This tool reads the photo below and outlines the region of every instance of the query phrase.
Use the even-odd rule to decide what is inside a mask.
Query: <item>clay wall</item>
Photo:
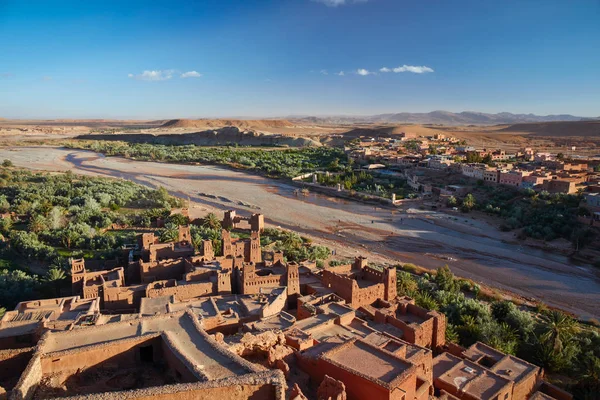
[[[149,286],[146,292],[146,297],[151,298],[166,296],[174,296],[177,301],[183,301],[208,295],[216,295],[217,291],[216,282],[208,282],[186,283],[181,281],[175,286],[156,288]]]
[[[383,280],[383,272],[367,266],[362,270],[363,275],[363,279],[374,282],[382,282]]]
[[[228,271],[229,272],[223,273],[217,273],[217,293],[220,295],[227,294],[231,294],[232,292],[232,273]]]
[[[451,384],[435,378],[434,385],[437,390],[443,390],[454,396],[458,397],[462,400],[482,400],[479,396],[475,396],[469,393],[468,388],[464,391],[460,390],[455,386]],[[496,394],[492,399],[502,399],[514,400],[511,396],[512,388],[512,383],[506,386],[506,388]]]
[[[33,356],[11,394],[12,399],[17,400],[21,400],[30,399],[33,395],[42,378],[42,365],[40,356],[36,354]]]
[[[185,264],[182,258],[175,260],[171,260],[148,262],[147,263],[140,260],[140,278],[142,283],[149,283],[157,280],[180,279],[185,272]]]
[[[39,335],[36,331],[31,333],[28,333],[0,338],[0,350],[13,349],[18,349],[30,347],[35,345],[39,339]]]
[[[327,267],[326,269],[327,271],[339,274],[347,274],[351,272],[353,267],[353,264],[343,264],[345,265],[331,266]]]
[[[202,253],[201,253],[204,257],[204,258],[208,260],[212,260],[215,256],[212,242],[211,240],[203,240],[202,243]]]
[[[124,398],[140,400],[170,400],[174,398],[181,400],[213,400],[217,399],[238,400],[285,400],[285,379],[280,371],[269,371],[249,374],[238,377],[234,377],[204,382],[187,383],[127,391],[94,394],[72,398],[78,400],[120,400]]]
[[[352,297],[353,293],[352,289],[354,284],[355,284],[354,280],[348,277],[338,275],[329,271],[324,269],[322,277],[322,285],[326,288],[331,290],[344,299],[348,304],[352,303]]]
[[[161,346],[162,358],[179,379],[182,382],[196,382],[198,379],[196,375],[190,370],[189,362],[181,357],[180,353],[172,347],[171,333],[166,331],[163,335],[163,340]]]
[[[543,381],[538,390],[558,400],[573,400],[573,395],[547,382]]]
[[[141,298],[144,297],[145,291],[139,286],[126,286],[124,287],[105,287],[103,290],[103,302],[104,300],[103,308],[110,310],[116,310],[139,309]]]
[[[160,260],[167,260],[181,257],[192,256],[194,253],[193,247],[191,245],[180,247],[178,243],[163,243],[159,244],[155,244],[150,246],[148,258],[149,262]]]
[[[233,251],[232,244],[231,235],[229,231],[225,229],[222,229],[222,255],[225,257],[230,256],[235,257]]]
[[[539,371],[536,373],[532,373],[520,382],[514,384],[512,394],[512,399],[525,399],[529,397],[537,386],[540,380]]]
[[[186,225],[187,226],[179,226],[178,229],[178,242],[182,242],[189,243],[191,242],[191,231],[190,226]]]
[[[264,277],[258,276],[252,279],[243,279],[242,294],[258,294],[261,288],[272,288],[277,287],[286,286],[286,280],[284,275],[272,275]]]
[[[373,303],[378,299],[384,297],[384,292],[385,292],[383,283],[374,284],[367,287],[363,288],[358,287],[358,284],[354,283],[352,300],[350,305],[354,308],[359,308],[364,305],[369,305]]]
[[[25,349],[13,350],[6,350],[0,351],[0,386],[4,388],[7,391],[12,390],[20,377],[21,373],[24,371],[32,357],[34,348],[23,348]]]
[[[265,318],[277,314],[285,308],[287,301],[288,295],[286,291],[282,291],[271,303],[264,306],[261,311],[261,318]]]
[[[83,370],[100,364],[109,360],[113,363],[118,363],[120,367],[129,366],[133,366],[140,362],[138,349],[147,346],[152,346],[154,354],[154,359],[159,359],[161,352],[161,339],[159,334],[151,334],[112,342],[104,344],[90,346],[83,349],[69,350],[62,352],[45,355],[41,359],[42,370],[44,375],[51,374],[59,374],[65,378],[75,373],[79,370]]]
[[[416,374],[410,374],[405,381],[400,384],[397,388],[386,388],[364,377],[345,369],[341,366],[333,364],[326,360],[319,359],[317,370],[319,375],[327,375],[335,379],[342,381],[346,387],[347,400],[362,400],[366,399],[373,400],[399,400],[414,399],[416,386]]]

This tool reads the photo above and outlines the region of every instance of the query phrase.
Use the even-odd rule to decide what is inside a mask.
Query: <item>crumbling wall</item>
[[[285,400],[285,379],[281,371],[266,371],[240,376],[204,382],[178,384],[127,391],[102,393],[76,397],[71,398],[78,400],[118,400],[125,399],[148,400],[171,400],[175,398],[179,400],[213,400],[217,399],[238,400]]]
[[[33,354],[34,348],[22,348],[24,349],[8,350],[4,350],[0,351],[0,384],[4,389],[8,391],[12,390],[20,377],[21,373],[24,371],[31,359]]]
[[[324,269],[322,277],[322,283],[324,287],[331,290],[346,301],[348,304],[352,303],[353,293],[353,286],[356,282],[354,280],[348,277],[338,275],[329,271]]]
[[[373,303],[378,299],[384,297],[384,284],[382,283],[375,284],[362,288],[360,288],[358,284],[355,280],[353,284],[353,289],[351,305],[354,309],[359,308],[364,305],[369,305]]]
[[[161,340],[159,334],[150,334],[106,343],[97,344],[84,348],[63,351],[46,355],[41,358],[42,371],[44,375],[49,374],[60,374],[65,378],[73,374],[79,370],[84,370],[102,363],[106,361],[116,362],[121,366],[126,366],[135,365],[140,361],[137,350],[141,347],[152,346],[156,357],[160,354],[160,348]]]
[[[111,310],[123,310],[135,308],[139,308],[142,296],[144,298],[145,291],[139,286],[126,286],[122,287],[104,287],[103,292],[103,302],[104,300],[103,308]]]
[[[185,272],[185,264],[183,259],[176,259],[174,260],[156,261],[146,262],[140,261],[140,278],[143,283],[148,283],[156,280],[179,279],[182,277]]]
[[[146,297],[152,298],[164,296],[174,296],[177,301],[183,301],[207,295],[217,295],[217,287],[216,282],[192,282],[188,283],[180,280],[178,284],[174,286],[155,288],[149,287],[146,292]]]
[[[333,378],[327,375],[326,374],[324,378],[319,387],[317,393],[318,400],[346,400],[347,397],[344,383]]]
[[[287,303],[288,295],[286,291],[281,291],[281,293],[272,301],[268,304],[263,306],[261,312],[261,318],[265,318],[279,313],[284,309]]]
[[[23,400],[30,399],[35,392],[43,376],[41,359],[38,354],[34,354],[28,365],[12,392],[12,399],[17,400]]]

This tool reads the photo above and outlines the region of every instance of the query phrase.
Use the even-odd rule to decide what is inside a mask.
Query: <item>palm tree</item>
[[[202,220],[202,225],[203,227],[216,230],[221,228],[221,222],[217,216],[213,213],[208,213]]]
[[[282,243],[286,248],[295,249],[299,248],[303,243],[303,241],[301,237],[296,233],[291,231],[285,231],[283,234]]]
[[[555,310],[551,310],[541,315],[542,320],[540,336],[540,340],[550,345],[554,352],[560,353],[563,349],[564,345],[573,337],[577,330],[577,326],[575,320],[562,312]]]
[[[463,208],[467,210],[470,210],[475,207],[475,197],[470,193],[468,194],[467,194],[462,203]]]
[[[178,226],[174,224],[170,223],[166,223],[165,226],[164,230],[161,232],[160,236],[160,240],[163,242],[173,242],[177,241],[179,237],[179,233]]]
[[[57,298],[60,296],[60,288],[61,284],[66,278],[66,272],[58,266],[54,265],[50,267],[44,279],[44,283],[45,282],[49,285],[54,286]]]

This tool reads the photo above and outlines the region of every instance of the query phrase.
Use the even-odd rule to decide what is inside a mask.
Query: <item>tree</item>
[[[451,207],[455,207],[458,203],[458,202],[455,196],[449,196],[447,199],[447,206]]]
[[[2,162],[2,166],[5,167],[12,167],[13,165],[12,161],[8,159],[6,159]]]
[[[560,353],[567,342],[569,342],[576,332],[577,328],[575,320],[569,316],[557,310],[551,310],[542,314],[541,318],[542,322],[540,326],[540,339],[550,345],[555,352]]]
[[[53,265],[48,271],[46,275],[42,280],[49,285],[54,287],[57,298],[60,296],[60,287],[63,282],[66,278],[66,275],[63,269],[59,266]]]
[[[48,225],[46,219],[41,215],[35,215],[30,221],[28,227],[31,232],[39,233],[47,229]]]
[[[302,246],[303,242],[302,238],[296,232],[290,231],[285,231],[283,234],[282,240],[282,244],[285,248],[290,249],[296,249]]]
[[[435,278],[435,282],[439,289],[445,291],[449,292],[454,293],[458,292],[460,288],[460,283],[455,278],[448,265],[438,268]]]
[[[160,240],[163,242],[174,242],[178,240],[179,236],[179,230],[177,225],[171,223],[167,223],[162,231],[160,235]]]
[[[220,229],[221,227],[221,222],[219,218],[213,213],[208,213],[202,220],[202,226],[209,229]]]
[[[462,207],[463,211],[467,212],[474,208],[476,204],[476,201],[474,196],[470,193],[468,194],[467,194],[463,200],[462,205]]]

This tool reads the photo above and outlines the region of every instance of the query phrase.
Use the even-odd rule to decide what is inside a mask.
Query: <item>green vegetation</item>
[[[579,324],[571,317],[559,311],[546,309],[532,310],[518,307],[512,302],[497,298],[490,302],[481,299],[485,297],[479,286],[467,280],[455,278],[449,268],[445,266],[434,273],[424,273],[419,277],[405,271],[398,271],[398,294],[413,297],[418,305],[428,309],[437,310],[445,314],[448,322],[447,339],[468,347],[477,341],[481,341],[506,353],[515,355],[543,367],[557,383],[574,393],[577,398],[589,398],[600,391],[600,332],[596,329]],[[418,268],[409,264],[407,269],[413,271]]]
[[[55,297],[60,294],[60,288],[67,284],[67,258],[84,256],[98,258],[112,258],[123,244],[133,241],[135,234],[130,231],[105,231],[114,224],[135,227],[148,227],[155,218],[168,216],[172,207],[180,205],[179,200],[169,195],[165,189],[154,190],[123,180],[77,176],[69,172],[60,174],[38,173],[12,168],[5,162],[0,170],[0,232],[2,238],[0,249],[0,306],[11,309],[20,301],[43,297]]]
[[[500,216],[504,221],[500,229],[506,231],[521,229],[520,238],[530,237],[549,241],[559,238],[570,240],[576,248],[580,248],[591,242],[594,236],[592,231],[578,222],[577,217],[580,211],[579,206],[581,195],[577,194],[550,194],[544,191],[538,193],[530,189],[520,191],[502,187],[494,187],[486,186],[481,188],[477,196],[483,199],[475,206],[488,214]]]
[[[70,141],[65,144],[65,147],[91,150],[111,156],[119,156],[148,161],[159,161],[177,163],[200,163],[217,164],[264,173],[272,177],[284,177],[291,178],[305,173],[330,167],[334,170],[345,165],[345,155],[342,150],[328,147],[291,149],[272,149],[221,147],[204,147],[193,145],[172,146],[152,144],[136,144],[119,141]]]
[[[366,193],[386,198],[391,198],[392,194],[396,194],[397,199],[408,197],[416,196],[407,184],[406,179],[393,175],[385,174],[375,171],[363,171],[357,172],[353,171],[351,165],[348,165],[343,172],[324,174],[318,174],[317,181],[320,184],[331,187],[336,187],[339,183],[345,190],[353,190],[357,192]],[[313,178],[306,178],[305,181],[311,182]]]
[[[310,239],[303,237],[296,233],[291,231],[285,231],[280,229],[266,228],[261,236],[261,244],[264,246],[269,246],[275,250],[279,250],[284,252],[284,256],[287,261],[294,261],[296,262],[304,260],[316,261],[319,266],[323,267],[323,261],[331,255],[330,249],[324,246],[314,245],[311,243]]]

